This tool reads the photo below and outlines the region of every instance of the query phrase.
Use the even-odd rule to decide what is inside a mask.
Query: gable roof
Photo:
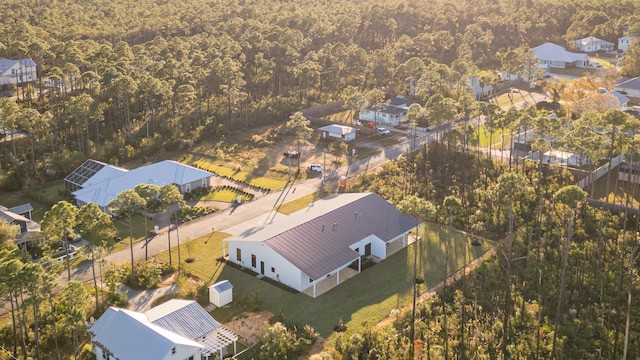
[[[149,321],[153,324],[190,339],[196,339],[208,334],[222,326],[194,300],[188,300],[173,299],[149,310],[145,313]]]
[[[317,130],[323,131],[345,135],[355,131],[355,128],[347,126],[334,124],[332,124],[320,128]]]
[[[311,278],[318,279],[330,273],[336,269],[357,259],[360,255],[349,247],[367,237],[373,236],[384,242],[389,242],[418,225],[418,221],[410,215],[401,215],[395,206],[374,193],[349,193],[335,195],[314,202],[309,207],[296,212],[245,237],[244,241],[262,241],[267,246],[271,248]]]
[[[400,114],[407,111],[409,109],[410,105],[416,102],[403,96],[399,95],[397,96],[391,97],[384,108],[380,110],[375,110],[380,113],[393,114]],[[374,110],[371,104],[366,107],[370,111],[374,111]]]
[[[636,90],[640,90],[640,77],[637,77],[633,78],[620,78],[615,86],[617,88]]]
[[[171,184],[175,184],[179,186],[189,183],[195,182],[213,176],[210,172],[202,170],[170,160],[166,160],[131,170],[127,170],[95,161],[93,162],[104,165],[94,173],[81,181],[82,188],[72,193],[78,201],[85,203],[93,202],[103,208],[107,207],[110,201],[116,198],[122,191],[135,188],[135,186],[142,184],[154,184],[160,186]],[[78,172],[77,168],[74,173]]]
[[[150,323],[144,314],[114,307],[110,307],[96,322],[89,330],[92,335],[92,341],[108,351],[116,358],[123,359],[155,360],[164,358],[177,344],[201,349],[205,348],[201,344],[174,333],[154,324]]]
[[[14,213],[19,214],[27,214],[32,211],[34,210],[31,204],[30,203],[26,203],[21,205],[10,208],[8,210]]]
[[[217,293],[222,293],[226,291],[230,290],[234,287],[233,286],[229,280],[224,280],[214,284],[212,287]]]
[[[29,219],[22,215],[13,211],[12,210],[0,205],[0,218],[4,219],[7,223],[11,224],[14,221],[21,221],[26,223],[30,221]]]
[[[575,41],[577,43],[581,45],[579,46],[586,46],[591,44],[608,45],[613,45],[613,43],[608,41],[591,36],[585,38],[579,39]]]
[[[535,55],[538,59],[547,61],[558,62],[572,63],[578,61],[589,61],[589,56],[585,54],[581,54],[569,52],[563,47],[559,45],[548,42],[531,49]]]
[[[1,58],[0,61],[0,75],[2,75],[10,69],[16,65],[20,65],[23,67],[36,67],[36,64],[32,59],[28,58],[16,60],[7,59],[5,58]]]

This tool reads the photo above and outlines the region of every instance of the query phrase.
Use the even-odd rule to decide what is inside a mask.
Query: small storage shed
[[[227,280],[223,280],[214,284],[209,287],[209,296],[210,302],[218,307],[224,306],[230,303],[233,299],[232,291],[233,287],[231,283]]]

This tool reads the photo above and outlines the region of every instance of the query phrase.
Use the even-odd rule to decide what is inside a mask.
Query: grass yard
[[[288,215],[305,208],[310,204],[315,201],[324,198],[330,194],[324,191],[317,191],[317,192],[307,195],[297,199],[278,206],[277,211],[283,214]]]
[[[278,178],[269,178],[262,176],[256,176],[251,172],[245,171],[238,165],[231,167],[217,161],[213,161],[207,158],[202,157],[198,159],[193,158],[193,163],[189,164],[206,170],[207,170],[221,176],[223,176],[247,183],[257,187],[273,190],[277,190],[286,186],[288,177],[288,171],[284,173],[280,171],[269,171],[268,173],[272,176],[278,176]]]
[[[228,189],[220,189],[220,190],[209,192],[198,198],[198,200],[204,200],[225,202],[229,203],[236,202],[239,194],[244,202],[251,200],[250,197],[243,193],[239,193],[239,192]]]
[[[630,188],[633,192],[633,186],[629,187],[627,183],[622,181],[618,181],[618,174],[619,168],[617,167],[611,170],[609,190],[607,194],[607,181],[608,175],[606,174],[595,182],[594,198],[602,201],[606,201],[612,203],[625,204],[627,200],[627,188]],[[630,206],[635,207],[640,207],[640,193],[637,189],[635,193],[630,194],[629,198]],[[591,192],[591,187],[589,187],[585,190],[589,193]]]
[[[346,110],[338,113],[334,113],[323,117],[323,119],[324,119],[339,123],[343,123],[347,125],[351,125],[353,122],[355,114],[355,111],[351,110]]]
[[[594,68],[579,68],[575,67],[577,68],[551,68],[549,73],[554,74],[565,75],[581,77],[586,75],[584,74],[586,74],[590,75],[595,73],[598,70]]]
[[[274,313],[282,312],[289,321],[298,324],[309,324],[325,338],[333,334],[333,328],[341,318],[351,331],[360,331],[365,327],[376,323],[388,316],[391,310],[399,308],[410,303],[412,294],[413,264],[413,252],[417,248],[419,252],[418,268],[425,280],[424,290],[441,282],[445,275],[444,265],[445,243],[449,239],[449,274],[461,267],[464,261],[465,247],[469,260],[478,257],[493,245],[485,242],[476,248],[470,245],[471,236],[458,232],[452,232],[450,239],[441,226],[428,223],[425,227],[425,240],[395,254],[384,261],[366,270],[323,295],[315,299],[301,293],[294,293],[280,288],[258,279],[253,275],[215,260],[222,255],[222,241],[229,235],[217,232],[194,240],[181,246],[181,250],[184,269],[209,284],[222,280],[228,280],[234,285],[234,300],[257,294],[263,308]],[[229,308],[214,310],[213,315],[223,321],[236,311],[232,309],[239,302],[235,300]],[[168,252],[163,252],[156,257],[161,260],[168,261]],[[183,262],[189,256],[196,260],[189,264]],[[174,248],[171,255],[177,262],[177,252]]]
[[[119,217],[114,219],[114,223],[116,227],[117,231],[118,237],[122,239],[121,241],[115,243],[112,251],[117,251],[121,249],[129,246],[129,237],[130,231],[129,226],[128,219],[123,217]],[[140,214],[137,213],[132,216],[133,232],[133,242],[135,243],[144,240],[145,234],[144,217]],[[154,224],[152,219],[148,219],[148,226],[150,230],[153,229]]]

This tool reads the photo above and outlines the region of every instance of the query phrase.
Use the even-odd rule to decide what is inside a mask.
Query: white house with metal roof
[[[362,257],[373,256],[379,259],[385,259],[389,254],[390,245],[400,241],[403,247],[409,243],[409,231],[419,226],[418,220],[411,216],[401,214],[394,205],[374,193],[348,193],[335,195],[316,201],[306,208],[285,217],[281,217],[264,226],[223,241],[223,253],[228,255],[228,261],[249,269],[298,291],[302,291],[312,288],[311,296],[317,297],[316,287],[318,283],[327,278],[336,275],[336,282],[340,284],[340,271],[352,266],[360,272]]]
[[[415,101],[399,95],[391,98],[378,109],[375,109],[371,104],[359,112],[359,120],[368,122],[372,122],[375,124],[381,124],[393,126],[398,125],[405,119],[409,108]]]
[[[37,65],[33,60],[29,58],[14,60],[3,58],[0,61],[0,86],[12,84],[20,84],[37,81]]]
[[[559,68],[586,67],[589,65],[589,56],[585,54],[574,53],[568,51],[563,47],[559,45],[548,42],[531,49],[540,62],[540,66],[544,68],[548,72],[551,67]]]
[[[167,160],[130,170],[103,163],[95,160],[89,159],[77,168],[65,178],[65,188],[72,193],[78,206],[91,202],[96,203],[103,211],[113,199],[124,190],[132,189],[141,184],[154,184],[160,186],[174,183],[182,193],[188,193],[195,189],[209,187],[212,173],[173,161]]]
[[[173,299],[143,313],[111,307],[101,316],[89,330],[92,337],[92,350],[97,359],[139,360],[184,359],[207,359],[217,357],[221,359],[228,354],[228,348],[233,344],[233,353],[236,354],[236,344],[238,336],[221,325],[196,302],[191,300]]]
[[[574,47],[578,50],[585,52],[593,52],[604,51],[608,52],[614,50],[614,44],[611,42],[594,37],[585,37],[587,38],[578,39],[574,41]]]

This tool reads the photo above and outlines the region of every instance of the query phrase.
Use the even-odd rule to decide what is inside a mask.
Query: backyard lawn
[[[219,232],[201,237],[181,246],[182,268],[209,284],[222,280],[228,280],[234,285],[234,302],[231,307],[235,306],[240,298],[257,294],[263,309],[276,313],[283,312],[287,320],[297,324],[309,324],[325,338],[333,334],[333,328],[341,318],[351,331],[360,331],[365,327],[376,323],[388,316],[391,310],[410,303],[412,294],[413,264],[413,251],[418,248],[418,268],[425,281],[422,290],[434,286],[443,280],[445,273],[444,267],[445,247],[448,237],[443,227],[432,224],[426,224],[425,239],[391,256],[384,261],[368,269],[315,299],[301,293],[284,290],[265,281],[257,279],[254,275],[217,261],[222,256],[222,241],[229,235]],[[479,246],[471,246],[471,236],[458,232],[453,232],[449,240],[449,274],[462,267],[465,257],[465,246],[467,257],[471,260],[479,256],[493,245],[485,241]],[[236,312],[231,309],[220,309],[213,312],[214,317],[221,317],[220,321]],[[168,252],[163,252],[156,257],[160,260],[168,261]],[[175,248],[172,252],[174,264],[177,260],[177,252]],[[183,261],[190,256],[194,261],[188,264]]]

